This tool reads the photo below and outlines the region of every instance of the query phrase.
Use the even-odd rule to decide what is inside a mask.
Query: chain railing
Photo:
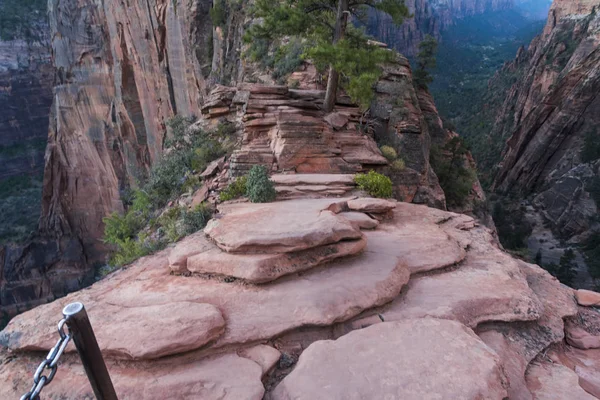
[[[63,310],[63,318],[58,324],[58,332],[60,337],[56,344],[49,352],[46,358],[42,361],[34,374],[33,385],[29,391],[20,398],[20,400],[39,400],[39,396],[44,387],[54,380],[58,367],[58,362],[69,342],[73,340],[97,400],[117,400],[117,397],[86,311],[82,303],[77,303],[68,304]],[[64,332],[66,324],[68,332]]]

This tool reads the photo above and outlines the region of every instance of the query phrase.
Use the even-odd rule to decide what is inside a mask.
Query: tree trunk
[[[333,44],[335,44],[344,38],[347,26],[349,6],[349,0],[339,0],[337,12],[335,29],[333,39]],[[336,102],[339,79],[339,73],[334,69],[333,65],[330,65],[328,83],[323,108],[327,112],[331,112],[334,108]]]

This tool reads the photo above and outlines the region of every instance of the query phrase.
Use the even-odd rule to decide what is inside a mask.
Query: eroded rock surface
[[[76,300],[85,303],[120,396],[128,399],[143,380],[151,380],[141,397],[158,398],[168,392],[173,396],[208,399],[315,398],[344,399],[392,396],[419,399],[432,392],[450,398],[498,398],[533,399],[537,394],[526,379],[534,360],[550,346],[561,344],[564,337],[563,319],[586,318],[596,324],[595,315],[577,309],[574,293],[537,266],[513,259],[498,248],[492,233],[467,216],[411,204],[349,198],[301,199],[263,204],[221,204],[216,219],[221,237],[238,241],[240,252],[228,253],[202,231],[188,237],[170,249],[142,259],[90,287],[14,318],[0,336],[0,344],[11,349],[0,352],[0,384],[0,397],[16,398],[30,386],[30,372],[39,362],[39,350],[46,351],[57,342],[56,323],[65,305]],[[61,383],[51,385],[50,396],[84,399],[90,392],[75,354],[67,353]],[[579,377],[580,388],[594,392],[600,365],[588,350],[571,349],[562,353],[561,363]],[[328,236],[335,242],[326,245],[298,234],[294,227],[325,214],[343,224],[356,238]],[[245,246],[233,233],[241,232],[240,225],[227,220],[234,217],[250,226],[269,226],[276,230],[277,243],[285,243],[285,249],[303,245],[302,251],[282,253],[283,245]],[[349,204],[385,204],[368,212],[349,211]],[[263,229],[250,232],[259,239],[274,234]],[[371,215],[378,219],[377,224],[365,226]],[[287,221],[278,229],[272,220]]]
[[[270,397],[274,400],[354,400],[370,398],[410,399],[437,398],[460,399],[502,399],[506,397],[505,381],[496,355],[469,329],[457,322],[432,319],[407,320],[399,322],[386,322],[353,332],[335,341],[316,341],[303,352],[294,371],[277,386]],[[332,386],[331,382],[345,382]]]

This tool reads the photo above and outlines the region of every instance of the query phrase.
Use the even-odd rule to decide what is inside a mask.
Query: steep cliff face
[[[526,50],[520,50],[515,61],[505,66],[492,84],[498,87],[510,77],[513,83],[508,89],[506,99],[498,112],[492,137],[508,139],[494,183],[494,189],[503,193],[511,192],[528,199],[529,218],[538,225],[529,241],[529,247],[535,253],[538,249],[547,256],[547,261],[558,261],[559,255],[566,247],[583,243],[597,230],[598,197],[594,202],[594,183],[598,179],[599,157],[597,149],[600,134],[597,127],[600,122],[600,16],[592,10],[600,5],[597,1],[555,1],[549,14],[549,19],[543,34],[536,38]],[[567,245],[556,245],[561,241],[568,241]],[[580,276],[580,284],[584,284],[585,276]],[[541,221],[545,221],[545,228],[540,227]]]
[[[431,35],[439,39],[442,31],[462,17],[474,15],[489,11],[508,9],[514,6],[514,0],[409,0],[405,2],[414,17],[408,20],[400,27],[394,25],[390,17],[382,13],[372,12],[367,25],[367,31],[379,39],[407,56],[414,56],[418,51],[417,46],[427,34]]]
[[[84,247],[92,262],[101,256],[103,248],[99,240],[103,232],[102,218],[111,212],[121,210],[119,191],[144,176],[150,166],[161,154],[165,132],[165,121],[177,113],[183,115],[198,115],[205,81],[205,63],[211,39],[198,21],[207,21],[211,1],[196,1],[178,4],[172,1],[94,2],[77,2],[56,0],[49,3],[54,64],[56,68],[56,84],[51,116],[40,231],[49,235],[76,235],[84,240]]]

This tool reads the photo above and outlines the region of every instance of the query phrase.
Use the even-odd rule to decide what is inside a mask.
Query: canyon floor
[[[203,232],[189,236],[167,250],[141,259],[90,287],[15,317],[0,335],[0,343],[6,347],[0,354],[0,398],[17,398],[29,389],[37,365],[57,340],[56,324],[65,305],[76,300],[85,303],[119,397],[153,399],[380,399],[591,399],[600,397],[600,314],[593,308],[576,304],[600,305],[599,294],[572,291],[537,266],[513,258],[499,249],[491,231],[470,217],[414,204],[361,197],[320,198],[313,196],[262,204],[225,202]],[[81,399],[94,397],[72,343],[61,361],[55,380],[42,392],[46,399]],[[274,180],[289,186],[336,186],[349,181],[349,175],[275,175]]]

